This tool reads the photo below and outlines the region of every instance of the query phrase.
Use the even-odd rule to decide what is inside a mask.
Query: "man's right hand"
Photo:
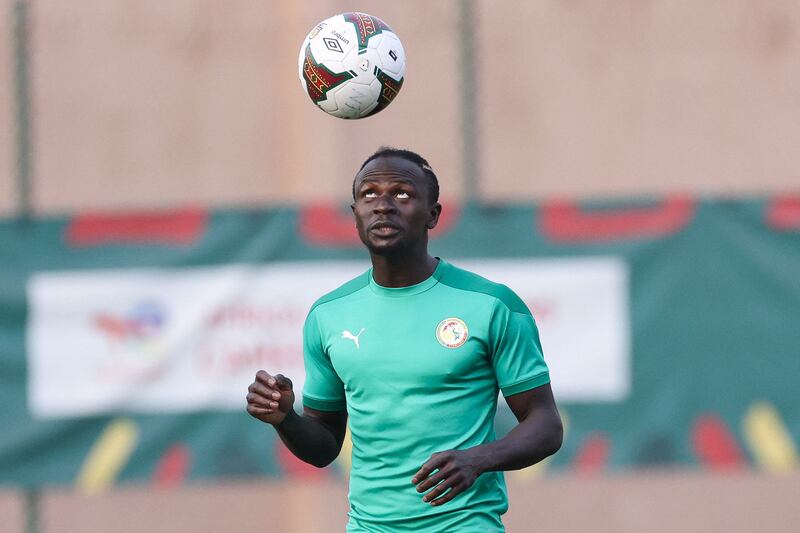
[[[290,379],[280,374],[273,376],[261,369],[256,375],[254,382],[248,387],[247,402],[247,412],[252,416],[264,422],[274,425],[280,424],[293,408],[295,397]]]

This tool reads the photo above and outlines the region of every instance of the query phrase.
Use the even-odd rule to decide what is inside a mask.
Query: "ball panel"
[[[402,79],[405,71],[405,55],[404,50],[400,41],[393,33],[385,32],[376,47],[376,52],[379,59],[381,69],[396,80]],[[371,40],[369,45],[372,46]]]
[[[355,27],[350,24],[344,22],[340,15],[329,19],[321,23],[322,29],[316,32],[312,32],[313,36],[308,39],[312,47],[312,52],[318,63],[325,64],[328,69],[334,72],[341,72],[352,69],[348,63],[353,60],[349,57],[357,53],[358,47]]]
[[[339,113],[339,106],[334,97],[333,93],[328,93],[326,98],[316,103],[318,107],[327,113],[336,116],[340,116],[336,113]]]
[[[403,83],[403,79],[395,80],[382,71],[378,70],[376,77],[380,84],[381,89],[377,104],[373,110],[366,116],[370,116],[379,112],[390,104],[398,94]]]
[[[342,118],[360,118],[374,108],[378,100],[378,91],[374,91],[369,85],[355,82],[350,82],[335,92],[333,96],[335,98],[338,108],[336,115]]]
[[[374,35],[376,35],[383,31],[391,31],[391,28],[378,18],[364,13],[356,12],[342,13],[344,20],[354,25],[356,29],[356,33],[358,41],[359,50],[364,50],[367,46],[368,40]]]
[[[324,99],[330,90],[353,78],[352,74],[348,72],[335,73],[330,71],[325,65],[316,61],[311,51],[310,42],[306,47],[306,52],[302,67],[302,76],[306,83],[307,92],[310,98],[316,103]]]

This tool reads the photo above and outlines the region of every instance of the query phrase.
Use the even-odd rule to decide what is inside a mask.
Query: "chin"
[[[377,244],[368,240],[365,244],[369,251],[374,255],[391,257],[389,256],[401,255],[407,249],[402,243],[398,242]]]

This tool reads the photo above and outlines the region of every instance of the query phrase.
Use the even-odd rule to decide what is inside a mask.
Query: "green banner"
[[[356,237],[348,206],[315,205],[310,207],[80,216],[23,221],[0,220],[0,382],[0,482],[13,485],[76,484],[91,492],[124,481],[169,484],[191,480],[268,476],[338,476],[349,468],[346,451],[332,470],[320,471],[297,462],[278,442],[272,431],[247,416],[240,381],[267,360],[292,365],[292,331],[284,341],[259,337],[262,326],[280,331],[302,319],[304,301],[320,296],[312,283],[287,307],[271,307],[257,298],[312,277],[329,283],[367,265],[367,255]],[[695,201],[678,197],[654,201],[617,203],[447,206],[430,245],[433,253],[492,278],[507,276],[513,289],[533,295],[527,300],[542,326],[545,355],[553,365],[553,387],[568,426],[564,446],[546,468],[587,471],[675,465],[714,469],[751,468],[779,471],[796,468],[800,426],[800,203],[794,198]],[[514,425],[510,412],[501,408],[496,422],[501,433]],[[137,384],[122,392],[115,383]],[[218,286],[224,299],[211,298]],[[186,367],[200,376],[187,378]]]

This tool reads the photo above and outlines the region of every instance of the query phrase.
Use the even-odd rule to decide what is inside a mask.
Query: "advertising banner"
[[[209,268],[108,270],[37,273],[29,279],[28,292],[30,313],[28,322],[29,406],[35,417],[70,417],[112,413],[163,413],[210,409],[241,410],[246,390],[258,368],[291,376],[297,391],[303,387],[302,330],[305,317],[314,300],[364,271],[369,265],[358,261],[278,262],[263,266],[229,266]],[[562,398],[579,401],[622,400],[629,389],[629,343],[627,274],[624,262],[613,258],[579,258],[554,260],[523,259],[466,261],[457,264],[512,287],[534,312],[552,372]]]

